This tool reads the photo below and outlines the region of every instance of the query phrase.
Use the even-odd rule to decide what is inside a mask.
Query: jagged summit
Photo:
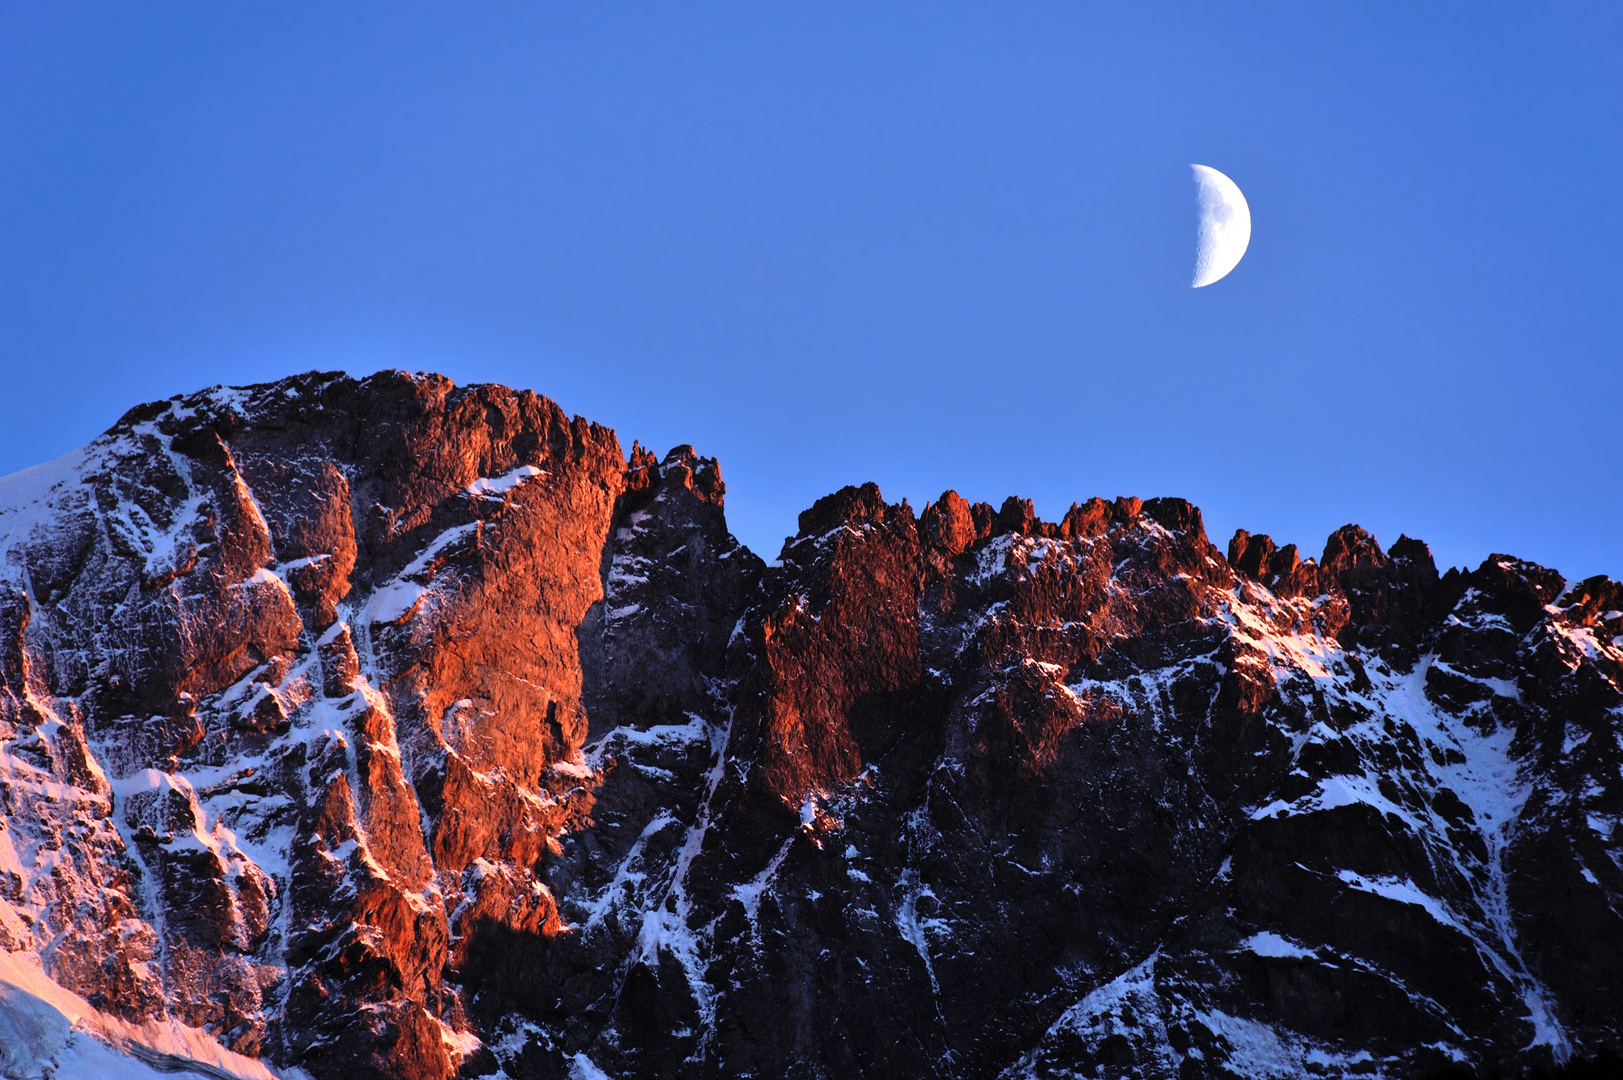
[[[34,1076],[116,1052],[220,1074],[331,1077],[820,1077],[1424,1076],[1451,1062],[1487,1072],[1550,1064],[1623,1044],[1623,641],[1623,587],[1606,577],[1577,582],[1505,555],[1440,576],[1424,543],[1338,529],[1317,561],[1243,530],[1220,552],[1183,499],[1092,499],[1045,523],[1026,500],[972,504],[950,491],[918,513],[865,484],[819,499],[769,566],[727,532],[720,466],[683,445],[662,458],[531,393],[391,371],[363,379],[320,373],[138,406],[87,448],[0,482],[0,1076]]]

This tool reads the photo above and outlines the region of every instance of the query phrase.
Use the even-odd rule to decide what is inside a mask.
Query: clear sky
[[[1444,566],[1507,550],[1577,575],[1623,572],[1623,15],[1615,4],[702,3],[633,4],[0,3],[0,473],[54,457],[92,438],[132,404],[217,383],[265,380],[312,368],[416,368],[533,388],[660,451],[682,441],[721,458],[734,531],[768,558],[816,496],[868,478],[917,507],[950,486],[973,499],[1031,496],[1047,518],[1094,494],[1180,495],[1199,503],[1219,545],[1240,525],[1316,552],[1331,529],[1356,520],[1389,544],[1402,532],[1428,540]],[[1249,254],[1226,280],[1190,290],[1196,223],[1191,161],[1221,169],[1246,192],[1255,224]]]

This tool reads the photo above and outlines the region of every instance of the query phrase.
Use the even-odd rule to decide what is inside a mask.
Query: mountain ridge
[[[1546,1067],[1620,1045],[1623,866],[1623,588],[1607,577],[1576,582],[1507,555],[1439,575],[1423,542],[1337,529],[1317,561],[1241,530],[1222,552],[1207,539],[1199,509],[1180,499],[1090,499],[1051,524],[1014,496],[997,509],[947,493],[918,513],[865,484],[818,499],[770,566],[727,532],[720,466],[685,445],[660,458],[530,392],[391,371],[363,379],[325,372],[138,406],[83,451],[0,481],[0,735],[3,743],[0,945],[109,1015],[186,1025],[292,1076],[476,1076],[1419,1076],[1453,1064],[1488,1070]]]

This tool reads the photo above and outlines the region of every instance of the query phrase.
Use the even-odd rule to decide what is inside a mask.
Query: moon
[[[1251,217],[1246,199],[1236,184],[1222,172],[1204,165],[1192,164],[1197,190],[1197,201],[1200,215],[1197,253],[1192,288],[1201,288],[1222,279],[1234,269],[1247,250],[1251,233]]]

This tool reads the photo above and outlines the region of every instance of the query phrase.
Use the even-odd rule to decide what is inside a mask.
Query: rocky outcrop
[[[234,1050],[334,1075],[445,1077],[470,1044],[454,980],[462,923],[493,908],[483,864],[500,864],[505,887],[546,894],[535,873],[550,838],[588,816],[597,776],[581,762],[586,733],[575,631],[601,594],[599,560],[625,469],[615,436],[529,394],[391,374],[363,381],[313,375],[243,392],[218,391],[137,409],[69,463],[38,499],[6,514],[12,659],[4,676],[18,789],[63,792],[65,823],[15,807],[11,822],[40,825],[39,845],[65,851],[60,868],[19,883],[11,910],[30,927],[14,940],[38,948],[52,977],[100,1007],[136,1020],[164,1013],[213,1033]]]
[[[323,373],[141,406],[85,450],[0,484],[0,946],[127,1030],[183,1030],[276,1068],[325,1077],[564,1077],[1423,1076],[1451,1064],[1500,1073],[1557,1063],[1622,1043],[1623,586],[1603,577],[1577,583],[1508,555],[1440,575],[1424,543],[1338,529],[1317,560],[1242,531],[1220,552],[1182,499],[1093,499],[1046,523],[1019,497],[995,507],[948,492],[917,514],[866,484],[818,500],[770,566],[728,534],[720,466],[684,445],[661,460],[533,394],[392,372],[361,380]]]

